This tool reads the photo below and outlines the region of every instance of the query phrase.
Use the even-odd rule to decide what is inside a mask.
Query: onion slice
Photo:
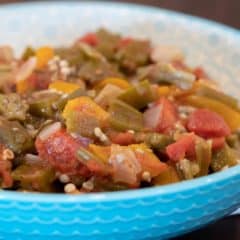
[[[57,122],[53,123],[49,125],[48,125],[41,130],[38,135],[38,138],[43,141],[44,141],[50,136],[56,132],[61,129],[62,126],[60,122]]]
[[[16,75],[16,82],[22,81],[28,78],[33,72],[36,67],[37,63],[37,61],[36,57],[32,57],[30,58],[21,66],[20,67],[17,72]]]
[[[145,111],[143,115],[144,121],[144,126],[147,128],[152,129],[156,129],[159,123],[159,119],[161,118],[162,110],[162,105],[158,104],[154,106]]]
[[[109,161],[112,165],[114,170],[114,174],[113,178],[115,182],[121,182],[126,183],[131,185],[135,185],[138,184],[138,180],[137,176],[142,170],[141,166],[136,157],[133,151],[127,147],[125,147],[117,145],[112,145],[111,148],[111,155],[109,159]]]
[[[174,46],[170,46],[158,45],[152,49],[151,58],[153,62],[170,62],[174,60],[183,60],[183,55],[182,51],[178,48]]]

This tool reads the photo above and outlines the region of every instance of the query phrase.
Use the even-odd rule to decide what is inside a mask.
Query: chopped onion
[[[41,161],[41,159],[38,155],[30,154],[26,154],[24,158],[27,162],[34,162]]]
[[[60,122],[55,122],[55,123],[48,125],[41,130],[38,135],[39,138],[43,141],[45,140],[50,136],[56,132],[61,129],[62,126]]]
[[[33,72],[36,66],[37,62],[37,61],[36,57],[32,57],[28,59],[18,70],[16,74],[16,80],[17,82],[22,81],[28,78]]]
[[[153,129],[157,128],[158,122],[159,124],[159,119],[161,118],[162,106],[158,104],[158,105],[153,106],[150,108],[145,112],[144,112],[143,116],[144,120],[144,125],[146,128]]]
[[[100,105],[100,106],[104,108],[108,107],[109,103],[119,96],[123,91],[121,88],[112,84],[107,84],[99,93],[96,97],[95,100],[96,103]]]
[[[133,185],[137,183],[138,179],[137,180],[137,176],[142,170],[141,166],[136,157],[133,151],[126,147],[121,146],[117,145],[112,145],[111,150],[111,155],[109,159],[109,164],[110,162],[113,166],[114,170],[114,175],[113,177],[115,182],[125,182],[125,183]]]
[[[181,50],[179,48],[172,46],[171,46],[158,45],[154,47],[151,54],[151,58],[153,62],[169,62],[175,60],[182,60],[183,58],[183,54]]]

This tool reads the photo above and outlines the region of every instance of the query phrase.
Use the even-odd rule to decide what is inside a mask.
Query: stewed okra
[[[114,191],[147,187],[174,183],[199,177],[223,170],[229,167],[239,164],[239,146],[240,110],[238,100],[222,92],[201,67],[193,68],[185,64],[183,55],[178,48],[153,45],[150,41],[121,36],[103,29],[89,33],[76,40],[71,46],[65,47],[44,46],[39,48],[27,47],[20,58],[14,57],[12,49],[6,46],[0,47],[0,180],[1,188],[11,190],[81,194],[91,192]]]

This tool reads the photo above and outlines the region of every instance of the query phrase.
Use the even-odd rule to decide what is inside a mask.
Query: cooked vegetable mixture
[[[226,169],[239,163],[240,123],[240,107],[236,99],[223,93],[209,77],[201,67],[191,68],[184,63],[183,54],[175,47],[153,46],[150,41],[125,37],[101,29],[94,33],[88,33],[80,38],[69,47],[55,48],[51,46],[36,48],[28,47],[19,59],[14,58],[11,47],[0,47],[0,184],[2,189],[75,194],[141,188],[178,182],[203,176]]]

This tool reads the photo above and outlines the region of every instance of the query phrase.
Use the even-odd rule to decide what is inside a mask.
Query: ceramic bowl
[[[37,194],[0,191],[0,239],[42,240],[87,239],[161,239],[173,237],[198,228],[229,214],[240,206],[240,165],[221,172],[197,179],[167,186],[111,193],[105,193],[74,196],[59,194]],[[240,61],[240,33],[228,27],[194,17],[154,8],[129,4],[90,2],[63,2],[19,4],[0,6],[0,44],[11,44],[19,54],[26,45],[31,45],[35,46],[49,44],[61,45],[70,43],[82,34],[102,26],[114,31],[133,36],[150,38],[155,43],[174,45],[182,48],[186,55],[186,61],[191,65],[203,65],[211,76],[229,93],[237,96],[239,91]]]

